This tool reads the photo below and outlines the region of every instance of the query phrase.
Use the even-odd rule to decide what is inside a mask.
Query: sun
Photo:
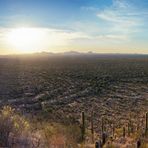
[[[17,52],[26,53],[31,53],[36,52],[40,50],[44,47],[44,42],[46,39],[46,35],[44,31],[38,28],[15,28],[8,32],[7,37],[7,42],[11,48],[15,48],[15,50],[19,51]]]

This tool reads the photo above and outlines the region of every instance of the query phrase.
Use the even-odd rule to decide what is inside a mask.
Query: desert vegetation
[[[85,114],[86,113],[82,112],[80,125],[74,124],[65,125],[53,122],[48,122],[44,120],[41,121],[36,118],[31,119],[24,116],[17,112],[9,106],[5,106],[1,109],[0,118],[0,147],[30,147],[35,148],[49,147],[53,148],[58,147],[58,148],[63,147],[67,148],[68,147],[72,148],[83,147],[94,147],[98,148],[105,147],[109,148],[110,147],[138,147],[145,148],[147,147],[148,125],[148,113],[146,113],[145,120],[145,127],[141,128],[138,126],[134,126],[131,121],[126,125],[119,127],[115,128],[113,124],[109,127],[109,123],[105,122],[105,120],[103,117],[101,125],[102,130],[99,137],[95,131],[94,133],[93,120],[93,112],[91,115],[91,127],[89,130],[86,125]]]
[[[35,148],[42,147],[64,147],[77,147],[77,143],[81,141],[81,137],[80,139],[81,134],[80,129],[77,125],[73,125],[65,126],[61,124],[42,121],[41,121],[34,119],[32,120],[29,118],[24,117],[24,116],[17,112],[9,106],[5,106],[1,109],[0,118],[0,146],[3,147],[33,147],[31,148],[37,147]]]
[[[1,145],[6,146],[10,144],[9,142],[12,141],[11,137],[16,137],[16,141],[20,141],[20,136],[26,143],[25,144],[31,147],[55,147],[61,145],[67,147],[76,147],[80,146],[94,147],[95,143],[99,145],[102,144],[106,147],[121,147],[123,146],[136,147],[138,142],[140,143],[141,147],[147,147],[147,139],[146,135],[147,131],[147,120],[146,115],[148,104],[148,59],[147,55],[97,55],[93,54],[83,55],[73,55],[69,56],[65,55],[61,55],[35,54],[37,55],[21,56],[4,56],[0,58],[0,93],[1,119],[0,126],[2,131],[0,131],[6,141],[2,139],[0,141]],[[3,131],[3,129],[7,129],[9,131]]]

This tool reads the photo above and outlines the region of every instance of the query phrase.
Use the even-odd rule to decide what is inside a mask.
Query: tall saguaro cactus
[[[128,125],[128,136],[130,136],[130,124],[128,123],[127,127]]]
[[[123,137],[125,137],[125,127],[123,127]]]
[[[93,119],[94,121],[93,116],[93,110],[91,113],[91,129],[92,139],[92,143],[94,143],[94,126]]]
[[[145,125],[146,123],[145,132],[146,136],[148,136],[148,111],[146,114],[146,120],[145,118],[146,122]]]
[[[101,126],[102,130],[102,135],[104,132],[104,118],[102,117],[101,123],[102,122],[101,124],[102,128]]]
[[[106,142],[107,138],[107,134],[105,128],[105,120],[102,116],[102,144],[103,146]]]
[[[82,118],[81,116],[82,120],[82,124],[81,128],[82,134],[82,140],[84,143],[85,137],[85,114],[83,110],[82,114]]]

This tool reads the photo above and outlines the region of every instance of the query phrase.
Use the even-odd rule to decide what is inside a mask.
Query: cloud
[[[102,10],[101,10],[97,13],[97,17],[105,23],[103,24],[108,24],[109,27],[107,28],[106,32],[111,33],[114,35],[119,35],[120,33],[120,37],[122,35],[128,39],[131,37],[132,37],[133,33],[135,33],[139,31],[139,27],[143,24],[145,20],[144,19],[146,16],[148,12],[144,10],[139,11],[139,9],[135,7],[132,3],[128,3],[130,2],[126,0],[113,0],[113,4],[111,6],[107,7],[106,7]]]
[[[96,37],[96,39],[100,39],[111,40],[118,40],[122,41],[127,39],[126,36],[122,35],[115,35],[111,34],[107,34],[105,35],[101,35]]]
[[[135,34],[142,32],[142,26],[144,26],[145,25],[148,18],[148,11],[145,9],[140,9],[136,2],[134,0],[128,1],[130,0],[112,0],[112,4],[108,6],[102,6],[104,7],[96,6],[86,6],[81,7],[82,10],[86,10],[94,14],[95,11],[97,17],[95,21],[97,21],[96,25],[94,22],[90,22],[89,26],[87,25],[81,24],[85,27],[81,27],[82,29],[83,30],[85,31],[92,36],[92,39],[94,36],[94,39],[97,38],[104,40],[111,40],[116,41],[114,40],[124,41],[128,41],[133,39],[135,35]],[[86,30],[83,29],[83,28],[87,28],[87,27],[90,29]],[[91,25],[92,28],[89,28]]]

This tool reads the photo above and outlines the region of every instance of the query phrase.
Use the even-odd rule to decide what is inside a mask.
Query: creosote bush
[[[9,106],[4,106],[1,111],[0,114],[0,147],[8,147],[10,143],[9,142],[10,135],[13,135],[13,137],[18,137],[22,132],[23,130],[23,132],[29,128],[29,123],[24,119],[26,118],[24,118],[18,114],[16,114],[14,109],[13,109]]]

